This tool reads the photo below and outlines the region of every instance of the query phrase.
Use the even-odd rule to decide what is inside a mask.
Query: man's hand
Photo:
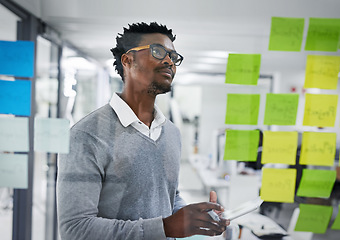
[[[210,193],[210,202],[204,202],[195,204],[191,204],[186,206],[179,210],[174,214],[168,217],[163,219],[164,228],[166,236],[169,237],[181,238],[190,236],[198,234],[203,235],[214,236],[222,234],[230,223],[230,221],[222,218],[218,221],[214,221],[207,212],[210,210],[214,210],[216,212],[221,214],[224,210],[223,207],[216,203],[217,199],[215,191],[214,193]]]

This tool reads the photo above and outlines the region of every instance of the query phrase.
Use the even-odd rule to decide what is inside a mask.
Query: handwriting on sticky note
[[[21,152],[25,152],[29,150],[28,124],[28,118],[1,117],[0,118],[0,151],[6,151],[10,152],[14,151]]]
[[[334,183],[336,179],[336,171],[332,170],[305,169],[303,169],[301,181],[297,192],[297,196],[308,197],[321,197],[328,198],[330,195],[334,185]]]
[[[257,161],[257,153],[259,141],[259,130],[232,130],[228,129],[226,132],[226,137],[224,157],[225,160],[229,160],[250,161]]]
[[[337,89],[338,76],[340,67],[340,56],[326,56],[312,55],[308,55],[307,58],[306,70],[304,88],[309,88],[332,89]]]
[[[299,96],[298,94],[274,94],[270,93],[266,95],[266,107],[265,111],[264,124],[269,125],[295,125],[298,106]]]
[[[259,107],[260,99],[260,94],[228,94],[227,97],[226,123],[227,124],[241,124],[256,125],[258,120]]]
[[[0,64],[1,66],[0,71],[0,75],[8,75],[20,77],[33,77],[34,73],[34,42],[28,41],[0,41]]]
[[[28,176],[28,158],[26,154],[0,154],[0,187],[21,188],[27,188]]]
[[[240,84],[251,85],[257,85],[257,83],[259,76],[261,61],[261,54],[229,54],[228,59],[226,75],[226,83]]]
[[[317,233],[325,233],[331,217],[333,209],[331,206],[326,206],[307,204],[301,204],[299,205],[300,211],[299,216],[296,223],[295,230],[296,231],[312,232]]]
[[[286,132],[280,131],[276,132],[268,131],[264,131],[263,148],[262,153],[262,157],[261,161],[263,164],[268,163],[279,163],[286,164],[295,165],[297,148],[298,134],[297,132]]]
[[[281,202],[294,202],[295,185],[296,179],[296,169],[282,169],[266,168],[262,168],[262,181],[261,194],[260,192],[261,197],[264,201]]]
[[[340,31],[340,19],[322,18],[309,18],[309,26],[306,41],[305,50],[318,51],[337,51],[338,47]]]
[[[335,157],[336,149],[336,133],[312,132],[304,132],[302,136],[302,144],[300,158],[300,164],[305,165],[333,166]]]
[[[271,24],[271,28],[269,44],[269,50],[286,51],[300,51],[303,37],[304,23],[304,18],[292,18],[272,17]]]
[[[333,127],[335,123],[337,107],[338,95],[330,94],[305,94],[305,107],[303,123],[304,126],[308,126],[329,127]]]

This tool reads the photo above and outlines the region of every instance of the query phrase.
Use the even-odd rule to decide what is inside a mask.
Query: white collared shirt
[[[148,137],[155,141],[159,138],[162,128],[166,121],[165,117],[158,107],[154,105],[155,112],[154,113],[154,119],[151,124],[150,128],[145,124],[141,121],[140,121],[136,115],[125,101],[120,98],[117,93],[114,93],[110,101],[110,105],[116,113],[122,125],[126,127],[130,125],[143,134]]]

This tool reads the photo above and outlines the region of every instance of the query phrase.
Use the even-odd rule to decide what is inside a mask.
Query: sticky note
[[[303,125],[306,126],[329,127],[334,127],[336,116],[338,97],[338,95],[330,94],[305,94],[305,108],[303,121]]]
[[[304,25],[304,18],[290,18],[276,17],[272,17],[271,22],[271,28],[269,44],[269,50],[284,51],[300,51],[303,37]]]
[[[298,94],[276,94],[268,93],[266,96],[266,104],[264,120],[264,125],[295,125],[296,121],[297,112],[298,108],[299,96]]]
[[[10,81],[0,80],[0,114],[10,114],[24,116],[30,116],[31,108],[31,81],[25,80],[20,80]]]
[[[336,178],[336,171],[332,170],[305,169],[304,170],[303,168],[301,181],[297,192],[297,196],[306,197],[310,197],[329,198],[335,182]]]
[[[13,152],[11,151],[20,152],[25,152],[29,151],[29,143],[28,122],[28,118],[22,117],[24,118],[4,117],[0,117],[0,151],[4,151]]]
[[[338,81],[338,76],[340,69],[340,56],[328,56],[308,55],[307,58],[305,78],[304,88],[309,88],[332,89],[336,89]]]
[[[256,125],[258,121],[258,117],[260,100],[260,94],[227,94],[227,104],[226,115],[225,124],[239,124],[252,125]]]
[[[296,156],[298,140],[298,132],[288,132],[280,131],[276,132],[268,131],[264,131],[262,154],[261,161],[263,164],[268,163],[279,163],[292,165],[296,165]]]
[[[261,62],[261,54],[229,54],[228,58],[225,83],[237,84],[252,85],[256,85],[259,77]]]
[[[296,231],[310,232],[317,233],[321,234],[326,232],[328,224],[329,224],[332,214],[333,210],[331,206],[326,206],[307,204],[299,204],[300,212],[296,223],[295,230]]]
[[[336,230],[340,230],[340,206],[339,204],[338,211],[337,215],[332,225],[331,229]]]
[[[262,184],[260,192],[261,199],[265,201],[274,202],[282,202],[293,203],[294,201],[295,188],[296,178],[296,169],[282,169],[266,168],[262,168]]]
[[[257,161],[257,156],[259,141],[259,130],[231,130],[227,129],[226,132],[226,138],[224,156],[224,160],[229,160],[250,161]]]
[[[329,166],[333,166],[335,157],[336,149],[336,133],[312,132],[303,132],[302,137],[302,143],[299,163],[302,165],[310,165]]]
[[[34,150],[40,152],[64,153],[69,153],[69,122],[67,119],[45,118],[35,118],[34,139]]]
[[[324,18],[309,18],[309,24],[306,41],[305,50],[316,51],[337,51],[338,47],[340,32],[340,19]]]
[[[0,154],[0,187],[6,187],[13,188],[26,189],[28,186],[28,156],[25,154]]]
[[[30,41],[0,41],[0,75],[7,75],[19,77],[33,77],[34,73],[34,42]]]

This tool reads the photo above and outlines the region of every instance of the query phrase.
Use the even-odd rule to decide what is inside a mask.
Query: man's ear
[[[123,66],[123,67],[127,67],[129,68],[132,62],[132,60],[133,60],[131,55],[123,54],[121,57],[121,62]]]

